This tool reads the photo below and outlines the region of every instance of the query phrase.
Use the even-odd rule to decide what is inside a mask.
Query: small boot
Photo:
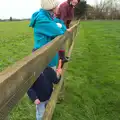
[[[65,50],[60,50],[59,53],[59,60],[60,58],[62,60],[62,64],[63,64],[69,61],[69,57],[65,57]],[[64,65],[62,65],[62,66],[63,66]]]

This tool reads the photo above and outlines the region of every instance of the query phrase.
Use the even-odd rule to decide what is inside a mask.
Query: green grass
[[[1,71],[18,60],[29,54],[31,52],[33,45],[33,34],[32,29],[29,28],[28,25],[29,22],[27,21],[23,22],[0,22],[0,71]]]
[[[119,75],[120,67],[120,21],[91,21],[87,22],[81,22],[81,26],[79,30],[80,34],[77,36],[72,54],[72,57],[67,71],[65,75],[65,88],[64,95],[65,99],[60,103],[62,104],[57,104],[56,108],[54,113],[53,120],[120,120],[120,73]],[[0,52],[0,59],[1,57],[0,66],[0,70],[2,70],[9,65],[22,58],[31,52],[32,47],[33,43],[32,30],[26,26],[28,26],[28,22],[18,22],[20,23],[15,22],[5,23],[0,23],[0,33],[3,33],[0,37]],[[10,120],[35,120],[35,106],[30,102],[26,96],[25,96],[16,107],[10,115]]]
[[[69,67],[66,74],[65,85],[65,99],[62,103],[57,105],[54,115],[53,120],[120,120],[120,73],[119,75],[120,67],[120,21],[107,22],[103,21],[102,22],[98,21],[94,21],[92,22],[82,22],[81,24],[80,33],[77,38],[75,44],[74,49],[72,55],[72,60],[69,64]]]

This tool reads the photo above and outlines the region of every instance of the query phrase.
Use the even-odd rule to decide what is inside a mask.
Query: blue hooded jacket
[[[51,11],[43,10],[45,9],[40,9],[39,11],[34,13],[32,16],[30,23],[30,25],[29,26],[33,28],[34,28],[34,49],[38,49],[42,47],[42,46],[46,44],[56,37],[65,33],[66,29],[66,27],[63,21],[59,19],[55,18],[53,18],[50,12]],[[56,55],[52,60],[49,65],[51,67],[56,66],[58,62],[58,54],[56,54]],[[56,23],[60,23],[62,24],[62,28],[59,28]]]

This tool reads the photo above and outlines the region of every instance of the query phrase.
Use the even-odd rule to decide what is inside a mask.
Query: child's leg
[[[59,59],[65,60],[63,59],[65,59],[65,45],[63,44],[60,49],[59,52]]]
[[[64,63],[69,61],[69,58],[65,56],[65,44],[63,44],[60,49],[58,53],[59,53],[59,59],[61,59],[63,63],[64,65]]]
[[[66,50],[62,49],[60,50],[59,51],[59,58],[63,60],[65,57],[65,51]]]
[[[44,116],[45,109],[47,102],[47,101],[43,102],[42,102],[38,105],[36,105],[36,120],[42,120],[43,114]]]
[[[59,59],[58,64],[58,65],[57,69],[61,69],[63,64],[62,61],[62,59]]]
[[[68,62],[69,60],[69,58],[67,57],[65,57],[65,50],[59,50],[59,59],[63,60],[62,61],[62,64],[61,69],[63,67],[64,63]]]

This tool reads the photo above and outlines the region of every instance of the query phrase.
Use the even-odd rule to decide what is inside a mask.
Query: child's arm
[[[34,26],[34,23],[32,27],[35,28],[36,33],[40,34],[38,33],[40,33],[50,37],[56,37],[56,36],[64,34],[66,31],[66,27],[63,23],[62,26],[62,28],[59,28],[57,24],[56,25],[56,21],[53,20],[55,19],[51,20],[45,15],[39,15]],[[65,29],[62,29],[63,27]],[[39,29],[40,28],[42,29]]]
[[[63,68],[60,68],[56,70],[56,74],[58,79],[61,79],[62,69]]]
[[[59,83],[60,79],[61,79],[62,69],[60,68],[55,71],[57,72],[54,72],[54,76],[55,76],[53,79],[53,83],[55,84]]]
[[[40,101],[37,96],[35,90],[34,92],[33,88],[30,88],[27,93],[29,97],[35,104],[39,103],[40,105]]]
[[[62,67],[62,59],[59,59],[58,64],[58,68],[56,69],[61,69]]]

